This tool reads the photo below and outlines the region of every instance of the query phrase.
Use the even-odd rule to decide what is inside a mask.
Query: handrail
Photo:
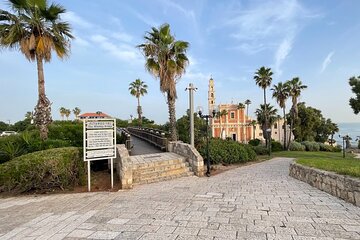
[[[146,128],[132,127],[128,127],[127,129],[129,133],[137,137],[146,141],[162,150],[166,150],[167,148],[168,139],[166,137],[166,132],[156,129]]]
[[[118,133],[122,134],[121,135],[121,136],[125,136],[126,138],[125,142],[125,146],[130,153],[133,146],[132,147],[132,143],[131,136],[129,132],[126,128],[117,128]]]

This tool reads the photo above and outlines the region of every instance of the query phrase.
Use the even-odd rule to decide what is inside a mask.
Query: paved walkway
[[[131,151],[131,155],[140,155],[157,153],[161,153],[162,151],[149,143],[136,137],[132,135],[131,134],[131,138],[133,147]]]
[[[109,193],[63,194],[36,197],[32,196],[4,199],[0,199],[0,239],[77,239],[81,238],[104,239],[152,239],[156,240],[167,239],[228,239],[287,239],[315,239],[323,240],[334,239],[360,239],[360,208],[354,206],[288,176],[289,159],[276,159],[266,162],[236,169],[208,178],[188,177],[165,182],[139,186],[132,190]]]

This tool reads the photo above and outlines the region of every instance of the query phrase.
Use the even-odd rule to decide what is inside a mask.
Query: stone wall
[[[168,145],[168,150],[169,152],[173,152],[180,155],[184,157],[186,157],[186,161],[188,161],[192,169],[196,176],[200,176],[198,177],[204,176],[204,162],[202,157],[196,149],[189,144],[184,143],[180,141],[176,141],[178,142],[170,142]]]
[[[360,179],[353,178],[348,176],[339,175],[334,173],[312,168],[304,166],[294,163],[290,164],[289,174],[290,176],[307,183],[319,189],[353,204],[360,207]]]
[[[121,189],[131,189],[133,185],[133,179],[132,175],[133,171],[129,153],[124,144],[118,144],[117,147],[117,157],[114,161],[115,166],[117,173],[117,174],[120,178]]]

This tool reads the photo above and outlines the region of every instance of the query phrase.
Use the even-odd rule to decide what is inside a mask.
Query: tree
[[[29,121],[33,120],[33,112],[29,111],[27,113],[26,111],[25,118],[27,120],[31,120]]]
[[[266,88],[270,86],[271,85],[273,72],[272,73],[271,68],[266,68],[263,66],[256,71],[255,74],[254,78],[256,83],[259,87],[263,89],[264,93],[264,104],[263,106],[265,107],[264,111],[265,113],[269,112],[266,110],[267,105],[266,100]],[[263,129],[264,137],[266,141],[266,145],[267,147],[269,135],[268,137],[267,134],[266,130],[269,126],[268,118],[265,114],[265,120],[264,118],[265,124],[263,125]]]
[[[78,119],[79,114],[80,116],[81,110],[79,107],[76,107],[72,110],[74,115],[75,115],[75,119]]]
[[[300,97],[302,90],[306,89],[308,87],[305,85],[303,85],[299,78],[300,77],[296,77],[291,80],[289,80],[285,83],[289,85],[289,94],[292,100],[292,107],[290,111],[290,120],[291,118],[290,125],[289,142],[288,146],[289,146],[291,139],[291,133],[295,130],[293,129],[295,121],[297,120],[298,114],[298,98]]]
[[[71,110],[69,109],[65,109],[65,115],[67,119],[68,121],[69,119],[69,117],[71,113]]]
[[[358,114],[360,111],[360,76],[356,77],[354,76],[349,79],[349,84],[351,87],[352,92],[357,96],[354,98],[350,98],[349,103],[354,112],[354,114]]]
[[[170,134],[171,141],[177,141],[175,103],[177,97],[176,88],[176,84],[177,82],[185,72],[186,66],[188,65],[189,61],[186,55],[186,52],[189,46],[189,43],[184,41],[175,40],[174,36],[170,34],[170,28],[169,24],[164,24],[158,28],[153,27],[150,32],[147,32],[144,38],[146,42],[138,46],[143,53],[146,59],[145,67],[155,77],[160,79],[160,88],[161,92],[165,93],[167,100],[169,114]]]
[[[248,118],[249,105],[252,103],[251,100],[247,99],[246,101],[245,99],[245,104],[247,108],[246,112],[247,110],[246,115]]]
[[[139,79],[136,79],[135,81],[129,84],[129,86],[130,94],[136,97],[138,103],[137,110],[139,122],[139,126],[143,125],[142,124],[142,109],[140,103],[140,96],[145,96],[143,95],[147,94],[147,90],[148,86],[144,82]]]
[[[286,144],[287,140],[286,136],[287,136],[286,132],[287,128],[286,117],[286,100],[289,98],[290,94],[290,88],[288,84],[284,84],[281,82],[280,81],[277,85],[273,85],[273,88],[270,89],[273,91],[272,97],[276,99],[276,101],[282,109],[283,111],[284,123],[283,127],[284,131],[284,140],[283,145],[284,149],[287,149]]]
[[[186,115],[183,116],[177,120],[177,128],[179,137],[179,141],[180,140],[186,143],[190,143],[190,112],[188,109]],[[205,120],[199,117],[197,113],[194,113],[194,130],[195,128],[194,135],[194,140],[195,146],[199,146],[201,142],[206,136],[206,125]]]
[[[62,120],[64,120],[64,118],[66,114],[66,108],[65,107],[61,107],[59,110]]]
[[[220,138],[222,139],[223,134],[223,130],[221,125],[222,121],[221,121],[223,116],[226,116],[228,114],[227,110],[223,109],[223,110],[216,112],[215,118],[216,117],[218,120],[219,118],[220,132]]]
[[[6,48],[19,49],[29,61],[36,61],[37,65],[38,79],[38,101],[34,111],[35,121],[40,130],[40,136],[43,140],[47,139],[48,131],[48,124],[52,121],[51,114],[51,104],[45,93],[45,83],[43,66],[43,62],[50,62],[53,50],[55,51],[58,57],[62,59],[68,55],[70,51],[70,40],[73,38],[69,24],[65,22],[61,22],[61,15],[67,11],[61,5],[52,3],[50,6],[46,0],[9,0],[9,3],[14,12],[14,14],[4,10],[0,10],[0,46]]]
[[[267,127],[271,127],[277,119],[277,109],[273,108],[275,107],[269,104],[268,103],[266,107],[264,104],[260,104],[260,108],[256,109],[256,111],[255,113],[257,117],[257,121],[261,127],[263,131],[263,136],[267,135],[267,131],[266,133]]]
[[[245,133],[244,130],[244,126],[243,123],[241,127],[242,129],[243,136],[241,138],[244,140],[241,142],[245,142],[245,135],[244,137]],[[242,109],[242,111],[245,107],[245,104],[241,103],[239,103],[237,107],[238,109]],[[246,124],[246,118],[244,115],[244,124]]]
[[[254,120],[253,119],[250,123],[250,124],[253,128],[253,138],[251,139],[255,139],[255,134],[256,126],[257,122]]]

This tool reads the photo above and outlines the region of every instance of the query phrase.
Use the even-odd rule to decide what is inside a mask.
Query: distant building
[[[78,116],[79,119],[103,119],[110,118],[112,117],[102,112],[99,111],[95,113],[85,113]]]
[[[213,118],[211,122],[211,132],[213,137],[225,139],[230,138],[236,141],[246,143],[250,140],[257,138],[264,141],[263,132],[260,125],[258,123],[252,124],[253,119],[246,115],[246,108],[239,108],[239,104],[222,104],[216,105],[215,98],[215,90],[214,81],[212,78],[209,80],[208,99],[208,103],[209,115],[214,110],[221,113],[222,111],[226,110],[227,114]],[[284,139],[284,134],[283,127],[284,121],[281,117],[272,125],[271,138],[282,143]],[[289,136],[289,126],[287,126],[287,139]]]

